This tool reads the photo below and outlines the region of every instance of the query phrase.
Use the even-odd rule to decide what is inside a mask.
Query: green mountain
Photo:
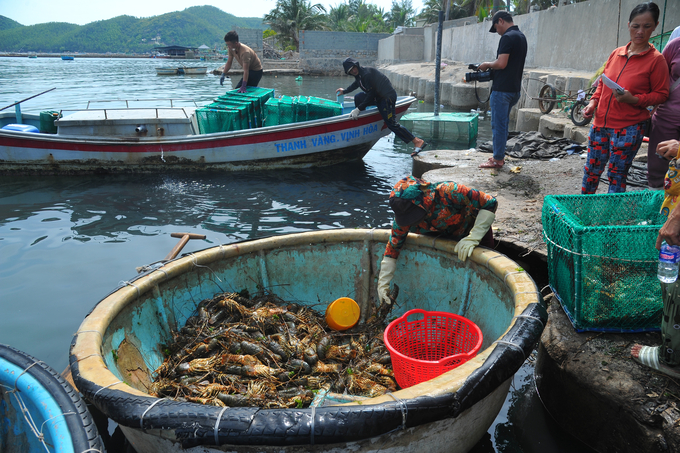
[[[197,47],[203,44],[220,49],[224,48],[223,38],[226,32],[237,27],[267,29],[260,18],[239,18],[211,6],[194,6],[181,11],[141,19],[125,15],[106,20],[93,22],[82,26],[72,24],[55,22],[25,26],[0,15],[0,52],[37,52],[60,53],[65,52],[98,53],[153,53],[154,47],[174,45],[190,47]]]

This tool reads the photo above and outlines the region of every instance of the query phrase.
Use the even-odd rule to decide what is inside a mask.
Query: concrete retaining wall
[[[313,31],[300,31],[300,68],[308,72],[329,73],[343,73],[341,61],[350,56],[357,59],[362,65],[373,66],[377,63],[379,41],[393,35],[382,33],[360,33]]]
[[[526,67],[543,67],[595,71],[603,64],[614,49],[627,43],[630,37],[627,25],[630,12],[641,0],[593,0],[517,16],[513,20],[526,36],[528,44]],[[488,32],[491,24],[488,19],[483,22],[457,26],[444,26],[442,34],[442,58],[468,63],[495,60],[500,35]],[[680,2],[676,0],[657,0],[661,14],[655,35],[661,33],[663,20],[663,30],[668,32],[680,24]],[[423,57],[424,61],[434,61],[437,24],[425,26]],[[389,60],[380,53],[379,60]]]
[[[235,29],[239,37],[239,42],[243,43],[254,50],[258,55],[261,60],[263,57],[262,29],[243,28],[237,27]]]
[[[381,57],[380,58],[393,63],[398,63],[412,61],[422,61],[424,58],[424,37],[422,33],[420,34],[401,34],[393,35],[379,41],[378,49],[378,53]]]

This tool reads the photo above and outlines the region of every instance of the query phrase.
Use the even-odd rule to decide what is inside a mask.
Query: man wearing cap
[[[454,250],[461,261],[465,261],[472,253],[475,247],[481,245],[493,248],[493,236],[491,228],[497,206],[497,199],[483,192],[452,182],[430,183],[410,175],[397,182],[390,194],[389,203],[395,214],[390,236],[381,265],[378,283],[378,296],[381,303],[392,303],[388,297],[389,285],[395,272],[397,258],[409,232],[418,233],[428,233],[435,232],[449,235],[458,242]]]
[[[496,12],[493,17],[490,32],[498,33],[501,37],[498,47],[496,60],[492,62],[485,62],[479,65],[479,71],[493,70],[492,92],[490,98],[492,128],[493,156],[488,161],[481,164],[479,168],[501,168],[504,164],[505,149],[508,136],[510,110],[516,104],[520,97],[521,87],[521,81],[527,50],[527,42],[525,36],[513,22],[512,16],[506,11],[502,10]]]
[[[397,122],[395,107],[397,94],[388,78],[373,67],[362,67],[357,60],[348,57],[343,63],[344,72],[355,77],[355,81],[346,89],[340,88],[336,89],[337,94],[349,93],[360,87],[362,92],[354,96],[355,109],[348,115],[353,119],[357,119],[360,112],[365,110],[369,105],[376,105],[387,127],[398,137],[406,143],[413,143],[415,148],[411,156],[415,156],[428,145],[425,141],[416,137],[404,127]]]

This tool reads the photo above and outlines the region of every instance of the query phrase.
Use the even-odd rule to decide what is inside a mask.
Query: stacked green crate
[[[241,110],[244,112],[247,122],[243,128],[246,129],[256,127],[257,122],[257,118],[255,114],[255,109],[252,102],[249,100],[223,97],[221,96],[216,99],[214,103],[208,105],[207,107],[214,106],[223,106],[223,108],[229,108]]]
[[[341,115],[343,111],[342,105],[338,102],[311,96],[300,96],[296,98],[295,106],[296,116],[298,121],[306,121],[332,117],[334,116]]]
[[[436,115],[432,113],[422,112],[415,112],[403,115],[400,120],[401,124],[415,135],[419,137],[426,137],[437,141],[458,143],[468,147],[475,147],[478,131],[478,113],[454,112],[443,112]]]
[[[269,126],[294,123],[297,119],[294,108],[295,103],[295,99],[289,96],[282,96],[279,98],[271,98],[266,101],[265,106],[265,126]]]
[[[200,134],[207,134],[221,132],[235,131],[249,128],[247,118],[243,109],[230,109],[224,106],[217,108],[215,106],[211,107],[206,106],[198,109],[195,111]]]
[[[274,90],[272,89],[256,87],[247,87],[247,91],[245,93],[241,93],[237,90],[230,90],[222,96],[218,97],[217,101],[219,102],[225,100],[237,100],[250,102],[253,106],[255,121],[255,127],[260,127],[263,125],[264,111],[267,100],[274,97]]]

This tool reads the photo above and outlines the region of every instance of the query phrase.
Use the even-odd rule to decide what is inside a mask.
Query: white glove
[[[454,252],[458,254],[459,259],[464,262],[472,254],[475,247],[478,246],[481,240],[487,232],[495,218],[495,214],[493,212],[486,210],[480,210],[478,214],[473,227],[468,236],[460,240],[454,248]]]
[[[384,256],[380,266],[380,271],[377,288],[379,301],[383,303],[391,304],[392,302],[387,295],[389,291],[389,285],[394,275],[396,268],[396,259]]]
[[[356,120],[357,119],[360,112],[360,111],[357,107],[350,112],[349,117],[354,120]]]

